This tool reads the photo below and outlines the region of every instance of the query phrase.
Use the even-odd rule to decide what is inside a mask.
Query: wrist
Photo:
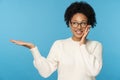
[[[31,44],[29,47],[29,49],[31,49],[35,47],[35,45]]]
[[[86,39],[80,41],[80,45],[82,45],[86,44]]]
[[[34,44],[30,43],[28,45],[28,43],[24,45],[22,45],[30,49],[34,48],[36,46]]]

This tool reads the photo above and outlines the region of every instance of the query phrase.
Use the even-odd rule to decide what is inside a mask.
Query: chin
[[[74,38],[78,40],[80,40],[82,37],[82,35],[74,35]]]
[[[76,38],[81,39],[82,38],[82,34],[79,35],[75,34],[75,36]]]

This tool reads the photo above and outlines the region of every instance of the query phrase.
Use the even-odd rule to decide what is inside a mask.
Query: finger
[[[85,34],[89,31],[90,27],[86,27],[84,34]]]
[[[89,27],[86,27],[84,33],[85,34],[88,28]]]
[[[86,27],[84,34],[84,36],[85,38],[88,34],[90,30],[90,27]]]
[[[18,41],[14,40],[10,40],[10,42],[16,43]]]
[[[88,27],[90,30],[91,26],[92,25],[87,25],[87,29]]]
[[[11,40],[11,42],[16,44],[20,45],[24,44],[24,42],[16,40]]]

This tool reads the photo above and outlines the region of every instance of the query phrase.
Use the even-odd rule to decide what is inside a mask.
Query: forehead
[[[72,20],[77,21],[81,21],[85,20],[86,22],[87,18],[84,14],[80,13],[76,13],[76,15],[75,13],[71,19]]]

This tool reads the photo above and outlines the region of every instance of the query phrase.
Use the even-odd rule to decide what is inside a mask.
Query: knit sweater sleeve
[[[93,53],[91,53],[87,50],[86,45],[82,45],[80,46],[80,50],[82,54],[83,60],[85,63],[87,67],[87,72],[89,76],[97,76],[100,71],[102,67],[102,47],[101,43],[97,43],[95,49],[94,47]]]
[[[47,58],[45,58],[42,56],[41,55],[37,47],[30,49],[30,50],[32,53],[34,60],[33,62],[36,69],[37,69],[41,76],[43,76],[45,78],[49,77],[57,68],[58,62],[58,48],[59,50],[58,46],[59,48],[57,40],[52,46],[50,50],[49,54]]]

